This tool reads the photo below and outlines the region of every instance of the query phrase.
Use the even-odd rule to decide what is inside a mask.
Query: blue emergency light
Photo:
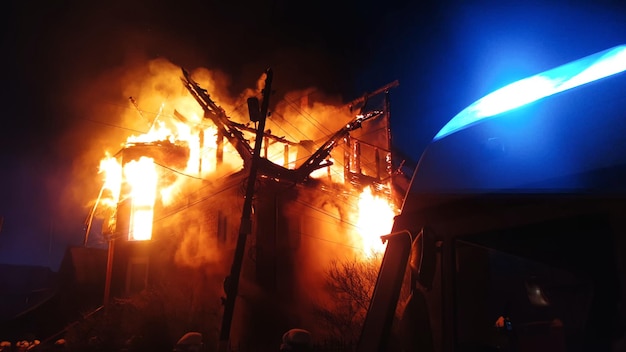
[[[487,118],[492,117],[552,95],[616,74],[626,70],[626,45],[620,45],[577,60],[524,79],[512,83],[485,96],[464,109],[448,122],[436,135],[432,141],[436,141]]]

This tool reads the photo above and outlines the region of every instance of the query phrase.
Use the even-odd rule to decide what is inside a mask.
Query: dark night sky
[[[47,255],[51,246],[62,249],[64,243],[80,243],[82,234],[58,234],[71,231],[72,226],[60,226],[52,220],[59,194],[76,154],[71,148],[63,148],[61,136],[78,120],[83,118],[70,103],[85,86],[102,79],[105,73],[137,55],[153,58],[162,57],[187,68],[204,67],[223,70],[233,79],[233,91],[249,86],[266,67],[272,67],[275,75],[274,87],[286,90],[315,86],[330,94],[339,94],[348,101],[398,78],[400,86],[392,91],[392,130],[395,146],[415,161],[439,128],[465,106],[489,92],[507,83],[598,51],[626,42],[626,10],[618,1],[600,1],[588,6],[584,1],[432,1],[411,2],[405,0],[369,1],[213,1],[204,0],[155,1],[139,0],[98,2],[97,6],[87,1],[52,1],[40,2],[11,0],[3,4],[2,56],[4,89],[0,130],[0,157],[2,176],[0,187],[0,216],[4,216],[4,225],[0,233],[0,262],[31,263],[56,266],[59,258]]]

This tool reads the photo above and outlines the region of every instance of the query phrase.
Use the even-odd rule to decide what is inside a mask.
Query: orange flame
[[[359,196],[358,207],[358,217],[356,226],[358,230],[360,246],[363,248],[363,252],[366,258],[371,258],[384,252],[386,246],[379,237],[387,234],[391,231],[396,213],[393,204],[383,197],[373,194],[371,187],[367,186]]]
[[[152,236],[152,227],[157,188],[157,173],[153,159],[145,157],[141,157],[138,161],[131,161],[124,166],[124,174],[126,181],[131,187],[130,196],[132,199],[130,213],[130,228],[128,234],[128,240],[149,240]]]
[[[175,117],[174,111],[167,111],[164,104],[162,104],[147,133],[129,136],[123,146],[124,149],[143,143],[160,142],[168,142],[174,145],[184,145],[190,154],[182,170],[174,170],[168,165],[157,165],[154,159],[144,156],[137,160],[132,160],[122,165],[119,160],[107,154],[100,162],[100,172],[105,174],[104,189],[108,190],[108,196],[101,202],[115,214],[119,203],[129,198],[130,205],[128,240],[151,240],[155,202],[159,200],[166,205],[173,202],[188,178],[202,178],[215,171],[216,164],[212,158],[211,150],[217,148],[214,136],[218,133],[215,125],[201,125],[202,119],[195,113],[191,112],[184,122]],[[225,158],[224,165],[229,169],[242,164],[240,160]],[[233,149],[225,143],[224,154],[232,153]],[[183,107],[197,104],[192,100],[182,102]],[[167,183],[159,182],[166,174],[169,178]],[[109,219],[114,225],[109,227],[114,228],[115,219]]]
[[[109,208],[116,208],[121,188],[122,174],[122,168],[117,159],[106,153],[106,157],[100,161],[99,173],[104,173],[104,180],[103,189],[107,190],[108,192],[107,196],[102,198],[101,202]]]
[[[115,214],[120,201],[130,198],[129,240],[144,240],[151,239],[155,202],[161,201],[165,206],[176,200],[191,179],[206,179],[215,175],[217,165],[215,156],[217,128],[207,119],[201,117],[202,110],[189,94],[177,95],[174,89],[144,95],[138,106],[158,106],[154,118],[150,118],[148,132],[127,137],[123,149],[133,144],[165,141],[178,145],[184,145],[190,153],[183,167],[174,169],[169,165],[160,165],[160,161],[145,157],[122,164],[120,160],[107,154],[100,162],[100,173],[105,173],[104,188],[107,192],[101,203]],[[275,114],[277,119],[282,116],[286,122],[282,124],[268,120],[268,129],[274,129],[275,134],[284,135],[287,140],[295,141],[299,139],[315,141],[308,152],[312,152],[348,118],[345,111],[329,104],[316,103],[296,104],[297,99],[291,98],[279,103],[275,109],[283,114]],[[386,198],[374,195],[371,188],[367,186],[359,196],[358,209],[355,214],[357,234],[353,236],[357,247],[362,248],[365,258],[384,252],[385,246],[379,237],[390,232],[396,212],[393,203]],[[296,168],[303,160],[298,158],[307,157],[298,154],[300,145],[282,143],[267,139],[263,143],[262,156],[275,163],[291,169]],[[344,168],[341,161],[333,161],[331,155],[332,166],[315,170],[310,176],[314,178],[325,178],[336,183],[344,183]],[[220,173],[240,169],[244,164],[230,143],[224,142],[223,147],[223,160]],[[200,78],[205,77],[213,87],[216,79],[207,72],[199,71]],[[327,122],[307,128],[312,115]],[[236,114],[236,109],[225,99],[221,104]],[[244,131],[245,138],[252,144],[255,136],[248,131]],[[170,80],[163,78],[156,86],[160,87],[169,86]],[[297,92],[297,96],[308,96],[310,92]],[[168,105],[157,102],[167,98]],[[159,69],[160,75],[166,76],[164,69]],[[254,91],[246,94],[258,93],[260,86]],[[335,158],[342,154],[338,148]],[[180,73],[176,67],[176,77]],[[179,84],[178,79],[171,81]]]

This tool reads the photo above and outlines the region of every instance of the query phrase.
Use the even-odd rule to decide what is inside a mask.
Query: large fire
[[[215,178],[217,174],[224,174],[219,168],[229,171],[238,171],[244,164],[233,146],[228,143],[223,144],[221,163],[216,162],[217,127],[207,119],[201,118],[202,110],[191,96],[184,95],[176,98],[167,98],[176,104],[175,110],[161,102],[154,118],[148,120],[147,132],[129,136],[123,144],[121,151],[113,156],[107,153],[100,163],[100,172],[104,174],[103,188],[106,192],[100,201],[101,206],[109,207],[114,214],[121,203],[126,203],[129,207],[128,229],[116,229],[125,232],[129,240],[151,240],[156,201],[166,205],[176,199],[190,180]],[[373,194],[370,187],[366,187],[354,202],[355,215],[351,219],[357,219],[352,243],[356,243],[365,258],[369,258],[374,254],[382,252],[385,247],[379,237],[390,232],[396,209],[390,200]],[[264,139],[261,156],[281,166],[292,169],[299,163],[297,147],[292,144]],[[169,159],[157,160],[148,152],[142,152],[154,148],[177,148],[187,150],[183,160],[173,160],[177,165],[168,164]],[[338,162],[311,173],[311,177],[328,179],[334,182],[344,182],[344,168]],[[249,129],[243,131],[250,144],[254,139],[254,134]],[[324,114],[336,112],[339,108],[324,106]],[[316,112],[312,111],[307,114],[314,117]],[[153,98],[145,98],[144,102],[150,102]],[[293,137],[293,133],[285,133],[288,137]],[[330,133],[317,139],[323,139]],[[131,98],[137,108],[137,103]]]

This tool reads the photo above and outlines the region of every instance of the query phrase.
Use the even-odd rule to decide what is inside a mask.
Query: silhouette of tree
[[[374,286],[376,281],[381,260],[381,256],[375,255],[369,259],[332,260],[325,273],[326,277],[325,289],[328,296],[324,303],[317,302],[314,309],[327,340],[347,345],[355,345],[359,337],[361,330],[370,302]]]

